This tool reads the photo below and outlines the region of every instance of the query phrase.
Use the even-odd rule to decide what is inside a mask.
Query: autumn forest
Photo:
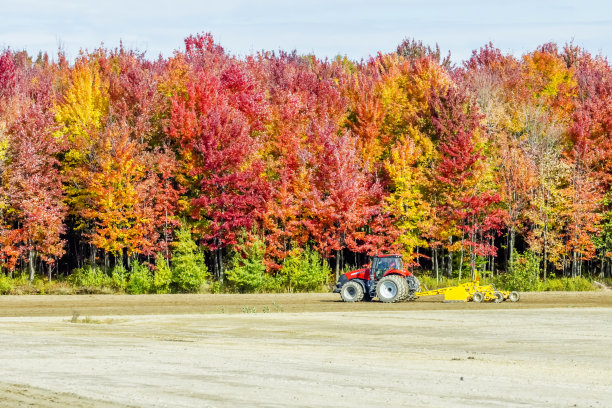
[[[213,280],[223,282],[225,271],[258,255],[268,275],[273,276],[284,268],[286,260],[305,252],[319,255],[335,273],[367,262],[368,254],[399,252],[410,267],[449,277],[475,270],[504,273],[515,257],[528,253],[539,264],[540,278],[612,275],[612,70],[606,58],[594,55],[573,44],[545,44],[520,57],[507,54],[489,44],[473,52],[471,59],[456,64],[435,48],[407,38],[393,52],[354,62],[341,56],[331,60],[285,52],[262,52],[240,57],[229,54],[208,34],[186,37],[184,47],[169,57],[150,58],[137,51],[123,48],[84,51],[71,62],[63,54],[30,56],[24,51],[5,50],[0,57],[0,271],[7,276],[19,271],[52,277],[66,276],[88,264],[107,268],[137,262],[155,269],[155,259],[171,260],[181,233],[194,241]]]

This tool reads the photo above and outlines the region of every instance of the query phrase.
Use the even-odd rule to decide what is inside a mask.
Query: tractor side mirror
[[[363,264],[362,267],[366,268],[370,265],[367,264]]]

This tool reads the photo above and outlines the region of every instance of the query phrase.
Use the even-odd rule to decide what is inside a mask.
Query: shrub
[[[29,274],[23,271],[21,271],[16,273],[13,279],[13,284],[17,286],[29,285],[30,283],[29,278]]]
[[[577,291],[587,291],[594,290],[594,288],[592,282],[587,279],[583,277],[578,277],[573,280],[574,282],[574,290]]]
[[[153,285],[153,279],[150,272],[148,267],[139,263],[138,261],[133,262],[129,280],[126,289],[128,293],[133,294],[144,294],[149,292]]]
[[[159,252],[156,257],[155,266],[155,271],[153,281],[153,287],[156,293],[160,294],[165,293],[170,293],[170,285],[172,281],[172,272],[165,257]]]
[[[543,291],[565,291],[566,289],[565,283],[564,283],[562,279],[556,279],[552,278],[544,282],[542,282],[540,289]]]
[[[546,291],[588,291],[593,290],[592,282],[587,279],[583,277],[572,278],[568,277],[564,277],[562,278],[554,279],[549,279],[546,281],[541,283],[541,290]]]
[[[118,291],[122,292],[126,290],[127,284],[128,279],[129,275],[123,264],[117,264],[113,269],[111,275],[111,279],[113,288]]]
[[[266,269],[264,263],[264,255],[265,249],[264,244],[261,240],[257,240],[246,247],[244,254],[236,252],[231,260],[231,266],[226,272],[226,278],[230,287],[242,293],[249,292],[259,292],[267,289],[268,283],[273,279],[266,273]]]
[[[320,290],[328,281],[331,274],[331,270],[329,266],[316,251],[307,248],[303,252],[287,257],[284,261],[283,266],[280,272],[285,281],[289,291],[309,291]]]
[[[43,295],[45,294],[45,291],[46,287],[44,279],[38,276],[35,276],[31,284],[31,286],[35,289],[36,293]]]
[[[4,295],[8,294],[12,292],[14,287],[12,280],[8,277],[3,274],[0,273],[0,294]]]
[[[99,289],[112,287],[112,279],[97,267],[88,265],[82,268],[79,268],[74,271],[69,278],[69,281],[75,286],[82,287],[89,291],[95,291]]]
[[[172,284],[175,289],[180,292],[197,292],[204,283],[208,275],[207,269],[203,255],[196,244],[192,239],[191,232],[188,227],[182,227],[177,233],[177,241],[173,242],[172,263]]]
[[[536,255],[532,252],[528,251],[521,255],[514,251],[512,261],[509,266],[509,270],[504,274],[497,276],[495,284],[501,289],[515,291],[531,291],[538,290],[539,284],[539,277],[540,271],[539,266],[540,262]]]

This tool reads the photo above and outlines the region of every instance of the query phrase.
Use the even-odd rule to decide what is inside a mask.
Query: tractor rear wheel
[[[514,291],[510,293],[508,299],[513,302],[517,302],[519,300],[520,296],[518,292]]]
[[[394,303],[406,298],[408,294],[408,284],[405,278],[399,275],[387,275],[378,282],[376,289],[376,293],[380,301],[386,303]]]
[[[504,301],[504,297],[502,293],[498,291],[495,291],[494,296],[494,302],[496,303],[500,303]]]
[[[475,292],[473,295],[473,301],[477,303],[479,303],[483,301],[484,297],[484,295],[480,292]]]
[[[416,293],[421,291],[420,283],[418,279],[414,276],[409,276],[406,278],[408,285],[408,289],[407,294],[405,300],[410,301],[415,301],[417,298]]]
[[[343,285],[340,292],[343,301],[348,302],[357,302],[362,300],[364,296],[364,292],[362,286],[358,282],[354,281],[349,281]]]

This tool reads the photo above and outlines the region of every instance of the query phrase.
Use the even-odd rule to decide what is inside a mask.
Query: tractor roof
[[[374,257],[383,258],[390,257],[397,258],[401,258],[401,255],[397,254],[385,254],[383,255],[377,255]]]

